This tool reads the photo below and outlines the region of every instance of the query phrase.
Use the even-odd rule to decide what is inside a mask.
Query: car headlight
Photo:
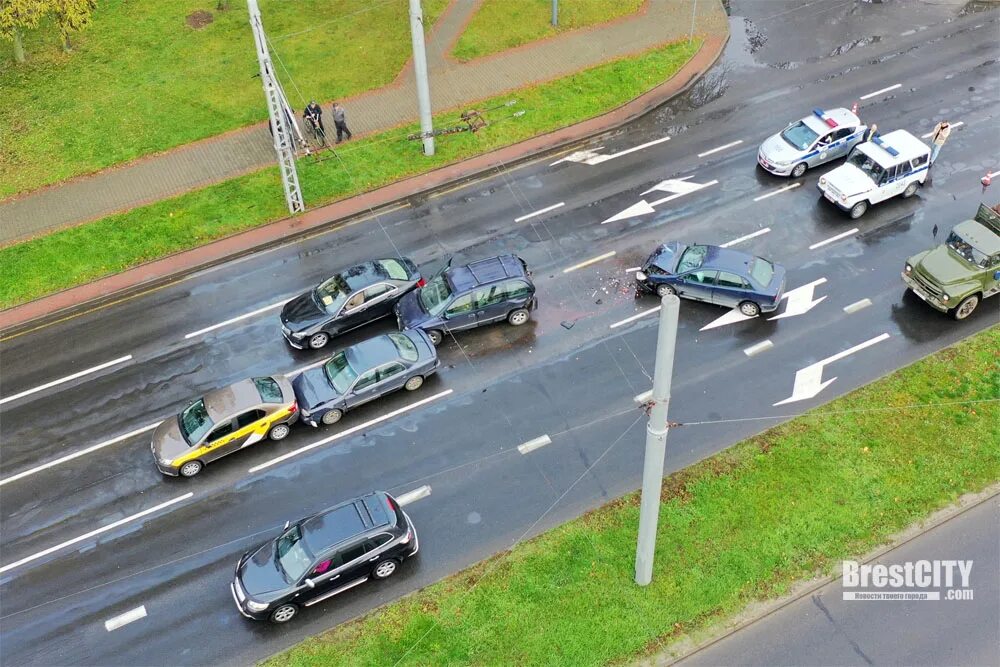
[[[644,281],[647,280],[647,276],[644,272],[640,271],[637,271],[635,275],[636,280],[640,281]]]
[[[948,302],[950,298],[948,294],[944,293],[943,293],[941,297],[941,300],[944,302]]]
[[[911,265],[907,263],[905,266],[905,273],[910,274],[912,271],[912,267]]]
[[[303,332],[292,332],[291,335],[293,338],[300,339],[304,338],[306,336],[306,332],[302,331]]]
[[[157,461],[162,465],[166,466],[171,464],[172,463],[172,459],[164,457],[157,457]]]
[[[825,176],[821,177],[820,176],[819,183],[821,185],[825,185],[827,182],[827,180]]]
[[[844,194],[840,196],[840,200],[844,203],[846,203],[848,199],[846,194]]]
[[[248,598],[246,602],[247,609],[254,612],[261,612],[267,609],[269,605],[265,603],[256,602]]]

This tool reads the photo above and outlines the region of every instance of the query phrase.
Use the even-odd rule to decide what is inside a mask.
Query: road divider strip
[[[849,305],[844,307],[843,311],[848,314],[852,314],[867,307],[872,305],[872,300],[865,298]]]
[[[552,443],[550,437],[546,434],[520,444],[517,448],[519,452],[523,455]]]
[[[515,218],[514,221],[515,223],[523,221],[543,214],[559,208],[565,205],[563,201],[554,205],[544,208],[523,216]]]
[[[711,149],[702,153],[697,154],[697,157],[701,158],[734,147],[743,143],[743,140],[736,140],[736,141]]]
[[[125,613],[105,621],[106,630],[110,632],[128,624],[146,617],[147,613],[144,605],[131,610]]]
[[[254,473],[270,467],[299,455],[353,434],[444,397],[452,394],[454,390],[448,389],[379,417],[313,443],[292,451],[249,469],[248,473]]]
[[[865,100],[890,91],[900,88],[902,84],[897,83],[897,84],[881,89],[865,95],[859,97],[860,100]]]
[[[431,495],[432,489],[430,485],[424,485],[415,489],[395,497],[400,506],[406,506],[416,501],[427,497]]]
[[[291,299],[286,299],[281,301],[258,309],[253,311],[204,328],[190,333],[186,334],[184,338],[189,339],[229,325],[255,316],[280,307],[287,303]]]
[[[732,246],[751,239],[768,233],[771,231],[770,226],[738,238],[723,244],[719,247],[728,248]]]
[[[0,405],[13,401],[70,381],[115,365],[121,364],[133,359],[132,355],[126,355],[70,375],[8,397],[0,398]]]
[[[616,255],[616,251],[611,251],[601,255],[584,261],[573,266],[567,268],[562,271],[565,274],[609,258]]]
[[[643,311],[618,322],[609,325],[611,329],[617,328],[643,317],[656,313],[660,310],[661,306],[656,306],[656,307]]]
[[[798,182],[777,189],[760,196],[753,198],[755,202],[763,200],[781,193],[790,190],[800,187],[802,183]]]
[[[837,235],[816,243],[809,246],[809,250],[814,250],[855,234],[859,232],[859,228],[854,228],[852,229]]]
[[[0,567],[0,574],[41,558],[60,550],[112,530],[122,525],[136,520],[193,497],[193,492],[189,492],[178,497],[119,520],[95,530],[39,552],[10,564]]]
[[[964,125],[964,121],[960,121],[949,124],[951,129],[953,129]],[[933,130],[921,136],[922,139],[926,139],[933,136]]]
[[[760,353],[773,348],[773,343],[769,340],[765,340],[745,349],[744,350],[744,354],[749,357],[752,357]]]

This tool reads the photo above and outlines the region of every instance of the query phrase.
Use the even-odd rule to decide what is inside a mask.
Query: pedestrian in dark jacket
[[[336,143],[340,143],[342,140],[345,133],[349,141],[352,137],[352,134],[348,128],[346,122],[346,117],[344,108],[337,102],[333,102],[332,113],[337,133]]]
[[[313,100],[306,106],[304,114],[309,121],[320,131],[325,133],[325,128],[323,124],[321,107]]]
[[[874,123],[870,126],[869,126],[863,135],[863,142],[867,142],[872,141],[873,137],[877,134],[877,124]]]

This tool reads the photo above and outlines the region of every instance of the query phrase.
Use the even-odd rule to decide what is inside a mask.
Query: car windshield
[[[811,129],[802,121],[798,121],[782,131],[780,135],[788,144],[797,149],[803,151],[808,149],[818,137],[819,135]]]
[[[989,264],[989,256],[970,243],[956,232],[952,231],[947,238],[946,245],[967,261],[978,267],[987,268]]]
[[[695,245],[687,248],[682,254],[676,270],[678,274],[701,267],[707,254],[707,246]]]
[[[409,279],[409,273],[400,261],[396,259],[383,259],[376,262],[379,265],[386,271],[391,279],[395,280],[404,281]]]
[[[296,582],[308,569],[313,558],[305,546],[300,527],[296,525],[278,538],[275,547],[276,561],[290,583]]]
[[[336,314],[347,300],[351,293],[350,289],[343,277],[338,275],[331,278],[318,286],[313,293],[313,298],[318,307],[330,314]]]
[[[343,394],[348,390],[356,378],[358,374],[351,366],[344,352],[340,352],[329,360],[324,366],[327,377],[331,385],[338,393]]]
[[[181,433],[189,445],[197,443],[212,427],[215,424],[209,416],[203,399],[198,399],[181,412],[179,418],[179,422]]]
[[[422,305],[427,312],[432,315],[437,315],[444,310],[448,300],[452,293],[445,278],[444,274],[439,274],[420,290],[419,297]]]
[[[281,388],[273,378],[267,377],[252,378],[262,401],[266,403],[281,403],[284,398]]]
[[[870,157],[863,152],[855,148],[848,157],[847,163],[856,167],[868,175],[874,182],[878,183],[885,170]]]
[[[390,333],[389,336],[393,342],[401,358],[407,361],[414,362],[418,360],[418,352],[416,347],[412,340],[406,335],[399,333]]]
[[[756,282],[765,287],[769,285],[774,273],[774,267],[772,263],[756,256],[750,263],[749,271],[751,276]]]

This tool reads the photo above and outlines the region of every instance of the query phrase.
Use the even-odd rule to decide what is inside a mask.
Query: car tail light
[[[386,501],[389,508],[394,512],[398,509],[396,504],[392,497],[387,494],[386,497]]]
[[[411,541],[413,534],[412,529],[408,528],[406,535],[400,540],[400,544],[407,544]]]
[[[417,288],[421,288],[425,286],[426,284],[426,280],[422,277],[417,281],[416,286]]]
[[[297,401],[294,401],[288,409],[288,414],[293,414],[297,412],[298,410]]]

